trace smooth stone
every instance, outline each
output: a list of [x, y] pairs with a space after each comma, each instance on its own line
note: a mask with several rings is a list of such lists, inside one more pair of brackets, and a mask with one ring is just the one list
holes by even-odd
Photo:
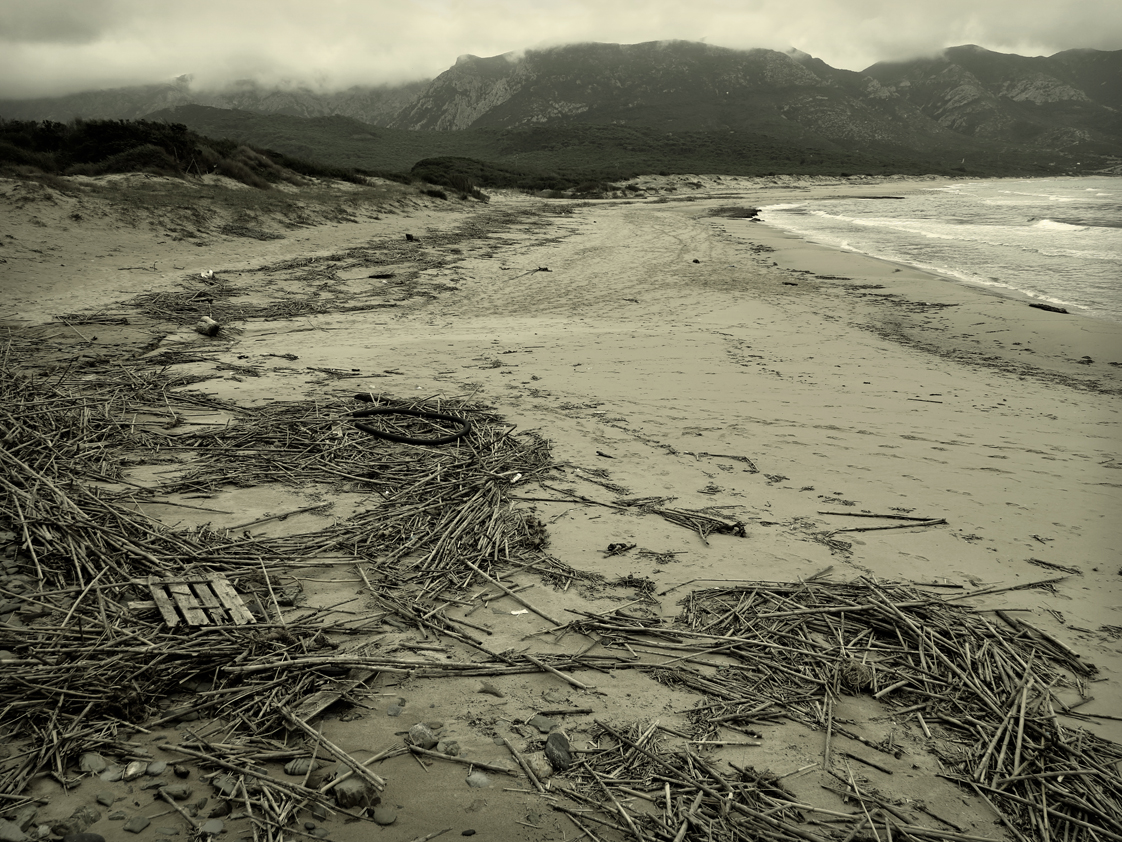
[[163, 761], [155, 761], [148, 764], [146, 770], [146, 774], [152, 777], [155, 777], [163, 774], [166, 770], [168, 766], [167, 762]]
[[395, 704], [389, 706], [386, 711], [387, 715], [394, 717], [400, 716], [404, 709], [400, 706]]
[[229, 802], [225, 801], [220, 801], [216, 806], [212, 808], [208, 814], [208, 818], [213, 819], [221, 818], [230, 815], [231, 809]]
[[224, 797], [231, 797], [238, 789], [238, 781], [230, 775], [222, 775], [212, 780], [212, 784]]
[[137, 815], [130, 819], [123, 825], [123, 829], [129, 832], [138, 834], [147, 828], [152, 823], [149, 819], [142, 815]]
[[107, 815], [107, 819], [111, 821], [123, 821], [127, 818], [127, 814], [122, 810], [118, 810], [112, 812]]
[[556, 771], [563, 771], [573, 764], [568, 740], [564, 733], [555, 731], [548, 736], [545, 746], [545, 755]]
[[99, 774], [99, 779], [105, 782], [116, 782], [122, 780], [125, 772], [125, 768], [113, 763]]
[[374, 810], [372, 818], [376, 824], [384, 826], [392, 825], [397, 820], [397, 813], [394, 808], [386, 806], [379, 806]]
[[123, 777], [123, 781], [130, 782], [145, 774], [148, 764], [142, 761], [131, 761], [125, 769]]
[[469, 787], [478, 788], [485, 788], [492, 785], [492, 780], [482, 772], [476, 771], [467, 776], [466, 781]]
[[356, 775], [346, 780], [334, 787], [335, 801], [340, 808], [363, 807], [368, 806], [372, 793], [368, 783]]
[[308, 831], [315, 830], [316, 826], [315, 822], [307, 821], [304, 824], [304, 829]]
[[79, 761], [79, 771], [96, 774], [105, 770], [109, 765], [108, 761], [102, 756], [95, 752], [86, 752], [81, 755]]
[[216, 836], [220, 834], [224, 831], [224, 823], [218, 819], [211, 819], [200, 826], [199, 833], [205, 835]]
[[313, 767], [313, 762], [311, 757], [301, 757], [289, 761], [284, 767], [285, 774], [294, 776], [307, 774]]
[[180, 835], [180, 828], [173, 826], [164, 826], [157, 828], [157, 833], [167, 836], [176, 836]]
[[113, 793], [107, 792], [101, 792], [96, 797], [96, 801], [103, 806], [108, 807], [112, 806], [116, 799]]
[[329, 834], [329, 829], [321, 827], [311, 832], [311, 836], [318, 838], [326, 838]]
[[190, 768], [180, 764], [176, 764], [173, 768], [174, 775], [178, 778], [184, 779], [190, 776]]
[[542, 734], [547, 734], [555, 728], [557, 724], [555, 720], [549, 718], [541, 714], [537, 714], [526, 723], [535, 728]]
[[192, 792], [191, 788], [186, 785], [179, 784], [162, 787], [162, 791], [175, 800], [185, 800], [191, 796]]

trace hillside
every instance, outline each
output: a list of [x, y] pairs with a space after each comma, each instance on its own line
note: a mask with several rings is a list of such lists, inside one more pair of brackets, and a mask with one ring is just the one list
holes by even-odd
[[743, 175], [914, 172], [979, 175], [1039, 174], [1113, 170], [1122, 160], [1122, 51], [1071, 50], [1048, 58], [1007, 55], [969, 46], [950, 48], [939, 57], [873, 66], [863, 72], [840, 70], [800, 51], [734, 50], [682, 41], [638, 44], [580, 44], [484, 58], [464, 55], [434, 80], [390, 88], [360, 87], [329, 94], [302, 88], [268, 89], [243, 81], [218, 92], [194, 90], [187, 76], [167, 85], [93, 92], [55, 99], [0, 102], [0, 116], [7, 119], [63, 120], [78, 116], [142, 118], [180, 123], [204, 135], [250, 144], [334, 166], [406, 173], [419, 161], [434, 157], [460, 157], [564, 178], [619, 178], [635, 172], [724, 172]]

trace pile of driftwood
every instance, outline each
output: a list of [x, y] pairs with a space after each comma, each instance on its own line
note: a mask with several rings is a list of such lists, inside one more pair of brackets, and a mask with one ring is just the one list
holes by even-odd
[[[836, 754], [832, 743], [840, 734], [891, 757], [900, 747], [870, 741], [834, 722], [833, 707], [842, 694], [866, 694], [881, 701], [897, 721], [913, 720], [936, 750], [941, 736], [970, 750], [943, 757], [945, 777], [990, 803], [1017, 839], [1122, 839], [1121, 746], [1062, 724], [1058, 716], [1071, 711], [1058, 697], [1061, 687], [1084, 696], [1082, 680], [1097, 671], [1061, 642], [1003, 610], [991, 621], [984, 612], [909, 587], [860, 580], [849, 583], [764, 583], [696, 591], [685, 598], [680, 622], [673, 625], [621, 616], [580, 620], [581, 629], [632, 652], [674, 652], [675, 665], [647, 668], [659, 681], [688, 688], [707, 697], [691, 712], [692, 734], [681, 734], [659, 726], [623, 728], [600, 723], [608, 748], [582, 762], [586, 800], [598, 810], [582, 819], [611, 826], [638, 839], [755, 839], [904, 838], [969, 839], [949, 816], [916, 817], [860, 785], [851, 774], [837, 777], [835, 791], [860, 808], [850, 813], [833, 813], [796, 802], [774, 777], [749, 768], [724, 768], [714, 755], [725, 745], [753, 745], [721, 735], [724, 728], [757, 738], [755, 727], [788, 718], [824, 732], [822, 768], [832, 775]], [[655, 742], [668, 733], [688, 739], [684, 750], [670, 751]], [[686, 667], [693, 660], [718, 668], [704, 671]], [[935, 817], [942, 828], [920, 824], [925, 817]]]
[[[464, 401], [424, 404], [472, 422], [472, 434], [439, 450], [396, 443], [359, 432], [349, 421], [352, 399], [246, 408], [170, 387], [165, 371], [112, 361], [46, 377], [25, 376], [5, 359], [0, 369], [0, 607], [0, 736], [18, 749], [0, 761], [0, 807], [9, 812], [25, 803], [27, 786], [45, 774], [70, 787], [81, 755], [94, 751], [127, 763], [152, 759], [131, 735], [167, 723], [217, 718], [221, 728], [168, 748], [202, 765], [227, 799], [242, 805], [265, 839], [278, 839], [302, 807], [327, 804], [336, 780], [314, 787], [273, 778], [260, 765], [264, 759], [317, 756], [340, 762], [375, 791], [381, 779], [310, 727], [300, 705], [354, 666], [393, 673], [420, 672], [421, 663], [338, 655], [340, 639], [385, 621], [458, 639], [486, 653], [480, 664], [444, 663], [441, 675], [557, 670], [544, 660], [493, 654], [469, 631], [471, 621], [446, 619], [444, 612], [474, 579], [495, 597], [513, 590], [498, 577], [502, 566], [534, 564], [555, 575], [577, 575], [541, 552], [546, 538], [542, 524], [510, 501], [510, 489], [550, 466], [548, 443], [535, 435], [519, 435], [492, 412]], [[207, 510], [181, 493], [278, 482], [309, 488], [361, 490], [377, 501], [368, 512], [308, 533], [274, 537], [216, 528], [172, 529], [142, 513], [145, 502]], [[358, 571], [370, 603], [360, 611], [296, 608], [280, 577], [293, 569], [343, 563]], [[188, 613], [173, 627], [153, 607], [188, 582], [216, 584], [214, 592], [190, 584], [206, 624], [190, 626]], [[156, 489], [130, 483], [130, 466], [160, 463], [172, 478]], [[183, 424], [184, 414], [215, 412], [233, 421], [196, 429]], [[242, 603], [236, 612], [216, 603], [220, 583]]]

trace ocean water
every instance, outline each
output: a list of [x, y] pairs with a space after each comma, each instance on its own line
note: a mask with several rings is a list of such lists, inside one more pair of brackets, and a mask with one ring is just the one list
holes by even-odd
[[[898, 198], [836, 198], [761, 207], [761, 220], [811, 241], [921, 268], [958, 281], [1020, 294], [1085, 315], [1122, 322], [1122, 177], [1077, 177], [1044, 179], [964, 181], [945, 184]], [[886, 185], [884, 196], [892, 196], [891, 185]]]

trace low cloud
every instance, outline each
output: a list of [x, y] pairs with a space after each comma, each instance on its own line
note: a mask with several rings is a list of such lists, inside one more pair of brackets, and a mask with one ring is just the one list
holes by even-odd
[[1082, 0], [1078, 5], [1040, 0], [942, 0], [938, 3], [879, 0], [611, 0], [272, 0], [195, 0], [185, 4], [129, 0], [0, 0], [0, 97], [40, 96], [142, 83], [164, 82], [189, 73], [198, 87], [215, 87], [230, 81], [251, 78], [266, 84], [307, 84], [332, 90], [358, 84], [398, 83], [436, 76], [465, 54], [488, 56], [565, 43], [592, 41], [626, 43], [671, 39], [694, 40], [734, 48], [802, 49], [836, 67], [858, 70], [878, 61], [905, 59], [965, 43], [1021, 54], [1048, 54], [1074, 47], [1122, 49], [1122, 6], [1115, 0]]

